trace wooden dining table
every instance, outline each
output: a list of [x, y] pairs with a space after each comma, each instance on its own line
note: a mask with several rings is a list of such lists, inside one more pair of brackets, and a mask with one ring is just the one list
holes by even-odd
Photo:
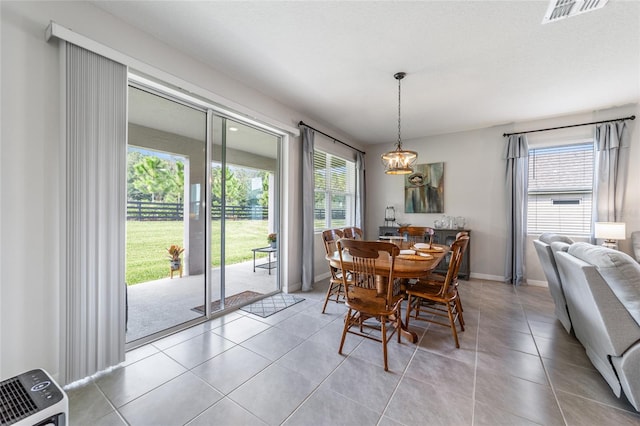
[[[417, 255], [399, 255], [396, 257], [393, 271], [393, 277], [405, 280], [425, 278], [436, 268], [449, 251], [449, 247], [445, 245], [432, 244], [437, 249], [428, 253], [431, 256], [423, 256], [418, 260]], [[388, 254], [381, 252], [380, 257], [375, 261], [376, 269], [376, 274], [383, 278], [389, 276], [391, 262]], [[336, 251], [326, 257], [331, 267], [342, 269], [339, 253]], [[401, 320], [402, 326], [400, 331], [403, 336], [413, 343], [417, 343], [417, 334], [409, 330]], [[347, 270], [352, 266], [351, 261], [351, 257], [347, 251], [342, 257]], [[398, 246], [403, 250], [410, 249], [412, 243], [402, 241]]]

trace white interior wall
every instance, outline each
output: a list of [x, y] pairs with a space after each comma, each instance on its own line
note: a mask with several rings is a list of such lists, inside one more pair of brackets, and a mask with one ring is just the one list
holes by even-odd
[[1, 176], [2, 218], [0, 225], [1, 245], [7, 247], [0, 261], [0, 268], [3, 272], [0, 277], [0, 377], [5, 378], [31, 368], [44, 368], [55, 376], [58, 371], [59, 331], [59, 283], [60, 265], [57, 253], [60, 246], [59, 230], [61, 221], [57, 193], [61, 180], [59, 164], [59, 93], [58, 50], [44, 43], [44, 27], [38, 22], [9, 7], [3, 1], [1, 5], [1, 92], [2, 113], [0, 171]]
[[[395, 207], [397, 221], [419, 226], [434, 226], [434, 221], [441, 218], [443, 214], [450, 216], [464, 216], [467, 221], [467, 228], [471, 230], [470, 250], [471, 270], [475, 276], [482, 276], [489, 279], [498, 279], [504, 275], [502, 264], [495, 259], [504, 259], [504, 244], [497, 244], [505, 239], [505, 203], [503, 177], [504, 173], [502, 168], [497, 167], [503, 152], [500, 137], [495, 137], [502, 132], [494, 128], [431, 137], [415, 140], [403, 141], [403, 148], [418, 151], [418, 164], [444, 162], [444, 213], [432, 214], [404, 213], [404, 176], [385, 175], [379, 160], [381, 154], [393, 148], [393, 144], [376, 145], [367, 156], [367, 187], [369, 194], [367, 201], [367, 238], [374, 238], [378, 232], [378, 227], [384, 223], [384, 207], [391, 205]], [[490, 250], [485, 250], [480, 247], [489, 242], [496, 245]]]

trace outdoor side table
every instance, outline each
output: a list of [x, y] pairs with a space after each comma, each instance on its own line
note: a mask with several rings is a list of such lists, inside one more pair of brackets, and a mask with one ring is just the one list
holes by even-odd
[[[272, 254], [277, 252], [277, 248], [269, 246], [265, 247], [257, 248], [252, 249], [253, 253], [253, 273], [258, 268], [267, 269], [270, 275], [272, 269], [277, 267], [277, 260], [273, 259], [272, 261]], [[264, 253], [268, 253], [268, 262], [261, 264], [256, 265], [256, 252]]]

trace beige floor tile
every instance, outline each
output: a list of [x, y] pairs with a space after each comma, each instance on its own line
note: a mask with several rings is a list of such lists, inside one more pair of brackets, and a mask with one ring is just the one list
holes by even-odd
[[492, 406], [537, 423], [548, 425], [563, 425], [564, 421], [553, 392], [549, 386], [539, 384], [512, 376], [499, 375], [487, 370], [477, 370], [476, 375], [476, 400], [487, 405]]
[[581, 343], [566, 333], [554, 315], [554, 304], [546, 288], [525, 286], [515, 287], [501, 283], [475, 279], [460, 282], [459, 287], [465, 310], [466, 332], [459, 332], [461, 349], [456, 349], [450, 329], [429, 323], [412, 321], [409, 328], [418, 335], [418, 343], [389, 341], [390, 372], [384, 372], [381, 343], [348, 334], [342, 356], [338, 353], [346, 306], [330, 302], [325, 315], [321, 313], [327, 282], [317, 283], [313, 291], [299, 294], [306, 300], [265, 319], [238, 310], [129, 352], [125, 363], [76, 389], [69, 389], [71, 424], [123, 425], [127, 419], [131, 424], [212, 425], [222, 424], [354, 425], [403, 426], [429, 424], [452, 425], [542, 425], [640, 424], [640, 416], [624, 398], [617, 399], [587, 357]]
[[410, 378], [404, 377], [383, 415], [405, 425], [431, 424], [452, 425], [470, 425], [472, 421], [472, 399], [461, 395], [457, 392], [451, 392], [442, 390], [441, 386], [420, 382]]
[[295, 372], [276, 365], [272, 365], [264, 370], [228, 395], [229, 398], [266, 423], [272, 425], [279, 424], [292, 414], [299, 405], [313, 392], [315, 385], [305, 377]]
[[120, 408], [120, 412], [130, 425], [177, 425], [184, 424], [193, 419], [224, 396], [189, 371], [158, 387]]
[[640, 424], [640, 414], [633, 412], [619, 409], [563, 392], [558, 392], [558, 398], [562, 409], [567, 420], [567, 425], [605, 425], [628, 426]]

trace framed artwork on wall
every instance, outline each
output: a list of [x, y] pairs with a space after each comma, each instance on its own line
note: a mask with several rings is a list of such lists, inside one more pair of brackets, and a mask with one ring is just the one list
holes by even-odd
[[444, 213], [444, 162], [423, 164], [414, 166], [414, 173], [405, 176], [405, 213]]

